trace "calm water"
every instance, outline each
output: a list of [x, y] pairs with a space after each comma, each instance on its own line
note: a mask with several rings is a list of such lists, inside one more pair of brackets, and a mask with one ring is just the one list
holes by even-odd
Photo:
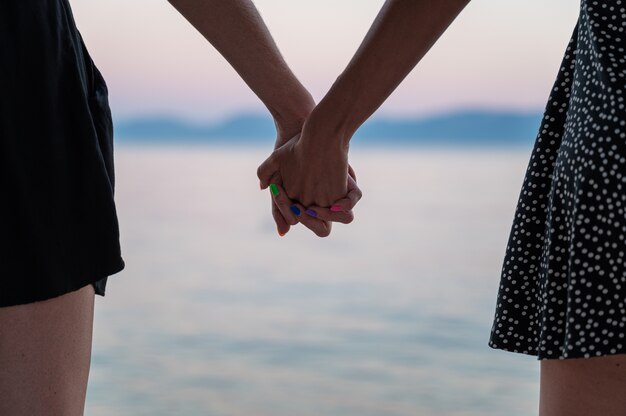
[[254, 171], [266, 153], [259, 150], [193, 147], [182, 149], [164, 147], [138, 148], [120, 146], [117, 150], [117, 196], [126, 269], [109, 280], [107, 298], [97, 298], [93, 358], [86, 413], [90, 416], [132, 415], [287, 416], [530, 415], [536, 410], [538, 367], [536, 358], [489, 349], [488, 342], [501, 264], [529, 150], [360, 150], [351, 157], [365, 195], [353, 224], [336, 226], [330, 239], [319, 239], [299, 226], [282, 239], [275, 233], [269, 210], [269, 195], [259, 191]]

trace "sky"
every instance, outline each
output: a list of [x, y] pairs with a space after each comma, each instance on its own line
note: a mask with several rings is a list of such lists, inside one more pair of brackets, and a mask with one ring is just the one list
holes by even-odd
[[[417, 117], [470, 108], [529, 111], [542, 111], [556, 76], [565, 48], [575, 26], [579, 7], [579, 0], [473, 0], [439, 41], [380, 109], [378, 113], [388, 117]], [[199, 121], [217, 120], [239, 113], [262, 113], [265, 108], [227, 63], [193, 27], [184, 20], [166, 0], [71, 0], [76, 21], [91, 55], [107, 81], [113, 113], [118, 120], [147, 115], [170, 115], [184, 119]], [[256, 4], [290, 67], [319, 102], [356, 50], [384, 1], [380, 0], [255, 0]]]

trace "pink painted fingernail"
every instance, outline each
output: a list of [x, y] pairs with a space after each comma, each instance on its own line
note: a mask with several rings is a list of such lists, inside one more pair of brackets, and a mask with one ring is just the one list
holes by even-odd
[[339, 205], [333, 205], [330, 207], [330, 211], [333, 212], [338, 212], [343, 211], [343, 208]]

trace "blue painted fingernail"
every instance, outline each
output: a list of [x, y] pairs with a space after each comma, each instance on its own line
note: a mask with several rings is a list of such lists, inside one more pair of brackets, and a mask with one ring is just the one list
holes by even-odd
[[317, 217], [317, 212], [311, 209], [308, 209], [304, 212], [308, 215], [313, 217]]
[[296, 216], [300, 216], [301, 212], [299, 208], [296, 205], [292, 205], [290, 208], [290, 209]]

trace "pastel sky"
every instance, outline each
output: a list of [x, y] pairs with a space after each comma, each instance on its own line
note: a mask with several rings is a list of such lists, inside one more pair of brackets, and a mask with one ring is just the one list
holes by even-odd
[[[549, 93], [565, 48], [576, 23], [579, 0], [473, 0], [425, 58], [381, 108], [380, 113], [389, 116], [426, 115], [455, 109], [471, 107], [501, 109], [542, 110]], [[153, 114], [169, 114], [193, 120], [212, 120], [240, 112], [261, 112], [264, 108], [221, 56], [164, 0], [72, 0], [75, 18], [92, 56], [108, 82], [114, 115], [119, 118]], [[255, 0], [257, 5], [288, 63], [317, 100], [321, 98], [352, 56], [384, 1], [380, 0]]]

